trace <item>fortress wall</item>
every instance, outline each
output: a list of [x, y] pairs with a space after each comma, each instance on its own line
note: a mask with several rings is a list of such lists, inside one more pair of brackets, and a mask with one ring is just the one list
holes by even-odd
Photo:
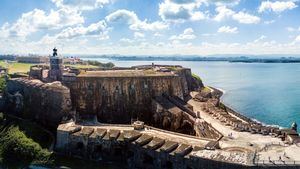
[[13, 79], [8, 81], [6, 92], [5, 96], [7, 104], [7, 110], [12, 111], [18, 115], [37, 120], [42, 123], [46, 125], [57, 126], [61, 122], [62, 118], [69, 115], [71, 108], [70, 90], [59, 82], [49, 83], [46, 84], [38, 80], [18, 79]]
[[77, 111], [82, 115], [98, 115], [98, 120], [102, 122], [115, 123], [129, 123], [132, 118], [138, 118], [148, 123], [152, 116], [151, 111], [151, 100], [154, 96], [158, 96], [165, 93], [183, 98], [185, 92], [181, 77], [175, 75], [173, 76], [154, 76], [132, 77], [77, 77], [76, 81], [68, 84], [71, 90], [73, 104]]

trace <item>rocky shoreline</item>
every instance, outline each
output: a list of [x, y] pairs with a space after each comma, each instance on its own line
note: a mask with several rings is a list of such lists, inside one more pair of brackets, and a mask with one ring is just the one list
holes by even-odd
[[250, 123], [254, 123], [269, 127], [275, 127], [281, 129], [285, 128], [284, 127], [274, 124], [265, 124], [265, 123], [253, 118], [248, 117], [239, 112], [233, 108], [227, 105], [223, 102], [221, 98], [225, 93], [225, 91], [214, 87], [209, 86], [209, 88], [213, 89], [215, 93], [214, 95], [219, 95], [220, 100], [220, 104], [225, 107], [227, 111], [229, 111], [236, 116]]

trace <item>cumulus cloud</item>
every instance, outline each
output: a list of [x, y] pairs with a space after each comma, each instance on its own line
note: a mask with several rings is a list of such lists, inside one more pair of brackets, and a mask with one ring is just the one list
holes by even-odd
[[258, 10], [258, 12], [271, 11], [278, 13], [282, 12], [286, 10], [290, 10], [295, 8], [298, 6], [294, 3], [296, 2], [290, 1], [277, 1], [273, 2], [269, 1], [263, 1], [260, 6]]
[[223, 26], [218, 29], [218, 33], [232, 33], [230, 34], [238, 33], [238, 28], [237, 27]]
[[139, 31], [140, 30], [150, 31], [154, 31], [166, 29], [169, 27], [168, 24], [167, 24], [163, 22], [157, 21], [150, 23], [147, 20], [141, 21], [136, 14], [132, 11], [121, 9], [122, 10], [118, 10], [110, 14], [105, 18], [107, 22], [112, 23], [123, 23], [128, 24], [130, 29]]
[[92, 24], [86, 27], [85, 27], [81, 25], [74, 27], [70, 27], [63, 30], [63, 31], [56, 35], [57, 38], [60, 39], [70, 39], [82, 36], [96, 36], [103, 40], [103, 39], [107, 39], [109, 38], [107, 34], [108, 32], [107, 26], [105, 22], [106, 21], [100, 21], [96, 23], [94, 23]]
[[230, 5], [228, 6], [238, 5], [240, 1], [241, 0], [208, 0], [208, 1], [217, 5], [218, 6]]
[[196, 37], [196, 35], [194, 35], [194, 30], [192, 28], [188, 28], [184, 30], [182, 34], [176, 35], [171, 36], [169, 39], [170, 40], [188, 40], [195, 39]]
[[230, 18], [239, 22], [239, 23], [248, 24], [256, 24], [260, 22], [260, 18], [256, 16], [243, 12], [242, 11], [238, 12], [238, 13], [230, 9], [225, 6], [220, 6], [216, 8], [217, 15], [214, 18], [214, 20], [218, 21], [222, 21], [222, 20]]
[[25, 37], [32, 33], [42, 29], [58, 29], [67, 26], [69, 26], [83, 23], [84, 22], [84, 18], [76, 11], [69, 9], [67, 9], [51, 10], [49, 14], [48, 14], [44, 11], [39, 9], [35, 9], [31, 11], [23, 14], [22, 15], [16, 22], [12, 24], [6, 23], [6, 24], [2, 26], [2, 32], [4, 32], [7, 37]]
[[145, 36], [143, 33], [139, 32], [135, 32], [134, 34], [134, 38], [138, 39], [146, 37]]
[[64, 8], [72, 8], [78, 10], [92, 10], [98, 8], [102, 8], [102, 7], [110, 2], [110, 0], [52, 0], [56, 5], [57, 7]]
[[256, 16], [252, 15], [242, 12], [239, 12], [235, 14], [231, 17], [235, 20], [241, 23], [246, 24], [256, 24], [260, 22], [260, 18]]
[[190, 0], [165, 0], [165, 1], [159, 4], [159, 16], [165, 21], [182, 22], [190, 20], [196, 21], [197, 20], [201, 20], [206, 18], [205, 14], [198, 9], [202, 3], [200, 2], [202, 1], [196, 1], [194, 0], [193, 2]]

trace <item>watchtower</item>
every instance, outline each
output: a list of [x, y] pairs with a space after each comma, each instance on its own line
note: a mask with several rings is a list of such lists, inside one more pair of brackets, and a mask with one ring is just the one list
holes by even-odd
[[57, 50], [55, 47], [53, 50], [53, 54], [50, 58], [50, 62], [49, 79], [52, 81], [60, 81], [62, 80], [63, 70], [63, 59], [59, 57], [58, 58]]

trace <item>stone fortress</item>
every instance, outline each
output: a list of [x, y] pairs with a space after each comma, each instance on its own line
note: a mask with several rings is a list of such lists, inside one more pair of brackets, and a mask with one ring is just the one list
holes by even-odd
[[[50, 65], [40, 65], [32, 66], [28, 78], [18, 78], [9, 80], [4, 96], [6, 103], [6, 110], [19, 116], [35, 120], [46, 126], [57, 127], [56, 150], [67, 155], [94, 160], [100, 160], [105, 159], [122, 161], [126, 163], [128, 168], [179, 168], [194, 169], [198, 168], [209, 169], [222, 168], [226, 169], [247, 168], [299, 168], [300, 163], [297, 128], [281, 130], [275, 127], [269, 127], [253, 121], [237, 113], [233, 110], [220, 103], [220, 90], [204, 87], [201, 80], [193, 76], [190, 69], [179, 66], [163, 65], [146, 65], [127, 68], [113, 68], [108, 70], [94, 69], [80, 69], [65, 67], [62, 60], [57, 54], [57, 49], [53, 49], [53, 55], [50, 59]], [[274, 155], [274, 151], [281, 152]]]

